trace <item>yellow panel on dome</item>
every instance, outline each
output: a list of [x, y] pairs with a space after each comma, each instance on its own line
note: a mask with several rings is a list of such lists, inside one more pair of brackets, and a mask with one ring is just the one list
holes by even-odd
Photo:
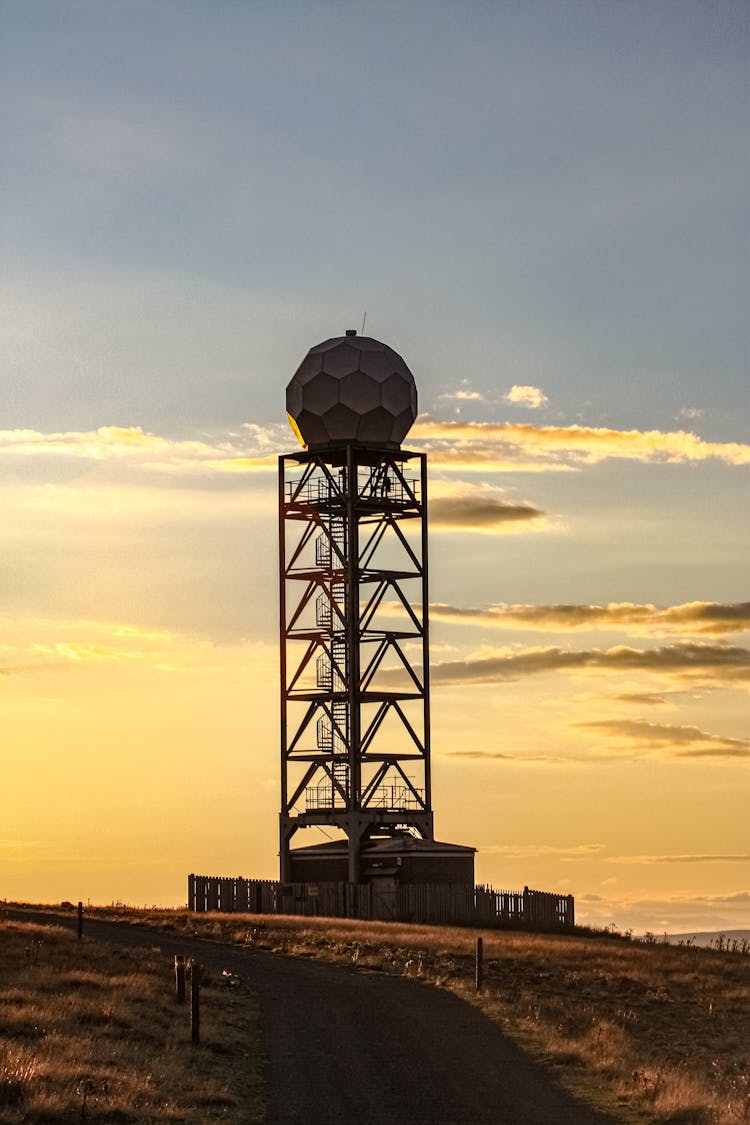
[[303, 438], [295, 420], [287, 411], [287, 416], [290, 426], [302, 447], [306, 450], [308, 447]]

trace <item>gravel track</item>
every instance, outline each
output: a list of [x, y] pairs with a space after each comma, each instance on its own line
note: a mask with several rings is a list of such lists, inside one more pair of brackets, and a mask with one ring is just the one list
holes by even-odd
[[[258, 997], [263, 1045], [266, 1125], [616, 1125], [617, 1118], [593, 1111], [564, 1091], [551, 1070], [532, 1060], [480, 1011], [449, 992], [418, 981], [252, 949], [240, 949], [142, 927], [85, 918], [85, 935], [122, 945], [159, 946], [169, 958], [175, 953], [192, 954], [211, 970], [236, 972]], [[7, 916], [76, 928], [76, 919], [27, 911], [7, 910]]]

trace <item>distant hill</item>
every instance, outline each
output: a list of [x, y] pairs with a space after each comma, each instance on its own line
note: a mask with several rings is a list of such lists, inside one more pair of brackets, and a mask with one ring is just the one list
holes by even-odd
[[689, 931], [684, 933], [668, 934], [668, 941], [673, 944], [690, 940], [694, 945], [707, 947], [714, 944], [721, 936], [726, 940], [739, 942], [746, 941], [750, 946], [750, 929], [727, 929], [714, 931]]

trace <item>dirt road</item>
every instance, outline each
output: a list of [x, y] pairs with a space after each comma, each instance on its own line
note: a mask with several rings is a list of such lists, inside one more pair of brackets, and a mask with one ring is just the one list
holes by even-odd
[[[207, 941], [192, 940], [126, 924], [86, 919], [86, 936], [122, 944], [158, 945], [169, 958], [176, 952], [195, 955], [210, 969], [236, 971], [258, 996], [265, 1056], [264, 1077], [268, 1125], [615, 1125], [617, 1119], [590, 1110], [562, 1090], [550, 1070], [531, 1060], [479, 1011], [448, 992], [420, 982], [260, 951], [238, 949]], [[75, 926], [75, 920], [27, 913], [23, 917]]]

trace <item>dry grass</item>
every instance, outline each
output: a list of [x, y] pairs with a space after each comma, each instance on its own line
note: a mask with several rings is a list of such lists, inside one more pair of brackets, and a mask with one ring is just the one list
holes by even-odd
[[548, 1060], [572, 1089], [618, 1112], [624, 1120], [693, 1125], [733, 1125], [750, 1120], [750, 957], [741, 953], [625, 940], [614, 936], [538, 935], [515, 932], [484, 932], [485, 987], [478, 996], [473, 985], [476, 930], [359, 922], [354, 920], [188, 914], [168, 911], [136, 915], [139, 921], [233, 943], [357, 965], [382, 972], [417, 977], [455, 991], [477, 1005], [538, 1056]]
[[121, 949], [98, 942], [78, 941], [69, 930], [0, 920], [0, 1122], [33, 1125], [71, 1121], [107, 1123], [151, 1122], [194, 1123], [260, 1121], [259, 1059], [254, 1006], [246, 989], [203, 989], [201, 1046], [190, 1043], [189, 1006], [178, 1005], [173, 994], [172, 965], [158, 950]]
[[[529, 1050], [555, 1067], [556, 1075], [580, 1095], [616, 1113], [623, 1121], [683, 1125], [735, 1125], [750, 1122], [750, 956], [731, 951], [631, 941], [608, 935], [544, 935], [331, 919], [208, 914], [109, 907], [89, 910], [91, 914], [234, 944], [357, 965], [367, 970], [414, 977], [454, 991], [478, 1006]], [[475, 943], [480, 931], [484, 940], [485, 987], [478, 995], [473, 986]]]

